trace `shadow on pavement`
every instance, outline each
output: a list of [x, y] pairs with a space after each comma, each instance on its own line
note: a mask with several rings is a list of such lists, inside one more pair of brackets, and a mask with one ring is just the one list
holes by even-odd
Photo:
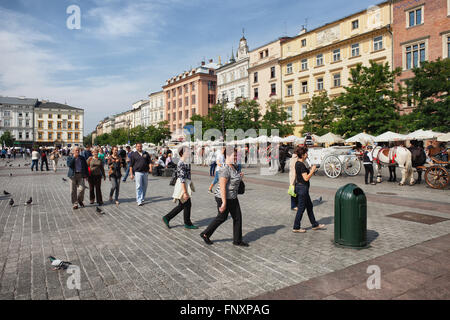
[[367, 230], [367, 240], [368, 244], [372, 243], [377, 237], [378, 239], [379, 233], [373, 230]]
[[247, 242], [252, 242], [257, 240], [267, 235], [274, 234], [279, 230], [282, 229], [286, 227], [285, 225], [277, 225], [275, 226], [271, 226], [261, 227], [249, 232], [243, 236], [243, 240]]

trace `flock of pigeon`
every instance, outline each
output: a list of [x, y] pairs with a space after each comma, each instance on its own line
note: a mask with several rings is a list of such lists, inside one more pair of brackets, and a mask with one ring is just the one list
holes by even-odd
[[[25, 203], [25, 205], [31, 205], [32, 201], [32, 197], [30, 197], [29, 200], [28, 199]], [[14, 205], [14, 201], [12, 197], [9, 202], [9, 204], [12, 208]], [[7, 196], [11, 194], [5, 190], [4, 189], [3, 194]]]

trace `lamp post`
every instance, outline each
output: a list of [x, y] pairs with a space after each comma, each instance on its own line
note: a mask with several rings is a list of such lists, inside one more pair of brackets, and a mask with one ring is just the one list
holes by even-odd
[[129, 135], [130, 131], [130, 123], [131, 123], [130, 119], [127, 119], [127, 134], [128, 140], [127, 142], [129, 142], [126, 144], [130, 144], [130, 139]]
[[225, 116], [224, 112], [225, 108], [225, 103], [228, 102], [228, 97], [227, 99], [226, 94], [224, 91], [222, 94], [222, 112], [221, 119], [222, 129], [222, 133], [223, 141], [225, 141], [225, 137], [224, 122], [224, 116]]

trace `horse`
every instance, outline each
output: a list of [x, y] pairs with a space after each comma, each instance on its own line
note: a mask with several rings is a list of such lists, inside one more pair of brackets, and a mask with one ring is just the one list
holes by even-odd
[[413, 185], [415, 183], [413, 175], [412, 164], [412, 156], [411, 152], [407, 148], [400, 146], [389, 148], [385, 148], [378, 146], [373, 149], [372, 154], [373, 158], [377, 165], [377, 182], [381, 182], [381, 169], [382, 165], [391, 165], [396, 163], [402, 170], [402, 178], [399, 184], [404, 185], [407, 179], [410, 178], [410, 185]]

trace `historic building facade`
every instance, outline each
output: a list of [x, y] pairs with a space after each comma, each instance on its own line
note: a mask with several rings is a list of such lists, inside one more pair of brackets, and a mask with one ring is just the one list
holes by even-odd
[[84, 110], [80, 108], [73, 107], [63, 104], [46, 101], [39, 101], [34, 109], [34, 121], [35, 140], [36, 144], [41, 146], [58, 146], [62, 147], [67, 146], [75, 146], [83, 144]]
[[281, 71], [279, 61], [281, 57], [281, 43], [290, 38], [284, 37], [261, 46], [249, 52], [249, 68], [248, 68], [250, 92], [249, 97], [257, 101], [260, 106], [262, 115], [266, 114], [267, 103], [271, 101], [271, 100], [282, 99], [281, 90]]
[[216, 87], [217, 77], [215, 73], [219, 66], [211, 59], [208, 64], [204, 62], [198, 67], [173, 77], [167, 81], [163, 87], [163, 91], [165, 96], [165, 107], [164, 114], [165, 118], [168, 122], [168, 129], [172, 132], [172, 138], [181, 138], [183, 135], [183, 128], [194, 114], [207, 115], [210, 109], [216, 102]]
[[218, 100], [222, 101], [224, 98], [228, 100], [227, 107], [232, 109], [240, 99], [245, 99], [249, 98], [248, 68], [249, 66], [249, 51], [246, 38], [243, 36], [240, 40], [238, 49], [236, 53], [236, 59], [233, 51], [229, 62], [216, 70], [217, 78], [217, 84]]
[[282, 96], [287, 111], [291, 113], [291, 118], [295, 126], [295, 135], [299, 135], [303, 127], [303, 119], [307, 112], [307, 106], [313, 96], [325, 90], [331, 98], [344, 92], [343, 86], [349, 85], [348, 79], [350, 74], [350, 70], [360, 63], [366, 66], [372, 61], [379, 63], [388, 63], [392, 67], [392, 32], [390, 28], [391, 14], [389, 2], [384, 2], [375, 6], [307, 32], [303, 31], [297, 36], [285, 41], [281, 45]]
[[[396, 80], [405, 86], [404, 81], [414, 76], [412, 69], [420, 66], [423, 61], [432, 61], [441, 58], [446, 58], [450, 57], [450, 0], [432, 0], [428, 1], [418, 0], [394, 0], [392, 4], [393, 18], [392, 27], [394, 36], [393, 57], [393, 62], [394, 68], [402, 68], [402, 73]], [[413, 107], [413, 102], [409, 100], [403, 107], [403, 112], [410, 112]]]
[[0, 97], [0, 137], [4, 132], [9, 131], [16, 141], [16, 145], [31, 147], [34, 140], [34, 108], [39, 101], [36, 99], [30, 99], [22, 97]]
[[163, 91], [160, 91], [149, 94], [149, 103], [145, 110], [143, 108], [143, 121], [145, 122], [145, 126], [150, 126], [148, 125], [156, 126], [162, 121], [164, 121], [164, 117], [165, 103], [164, 104], [165, 95]]

